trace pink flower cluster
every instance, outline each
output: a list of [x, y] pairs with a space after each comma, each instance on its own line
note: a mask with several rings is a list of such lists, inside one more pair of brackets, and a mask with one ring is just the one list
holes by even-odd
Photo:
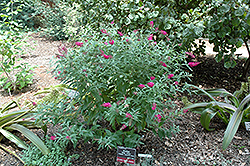
[[56, 136], [52, 136], [51, 135], [50, 140], [53, 140], [53, 142], [56, 138]]
[[191, 67], [192, 67], [196, 66], [200, 64], [200, 62], [190, 62], [187, 64]]
[[160, 114], [156, 114], [158, 115], [155, 115], [157, 122], [159, 122], [160, 124], [162, 116]]
[[107, 34], [107, 31], [105, 29], [101, 29], [101, 32], [105, 34]]
[[142, 84], [138, 85], [138, 87], [142, 89], [146, 86], [144, 84]]
[[123, 36], [122, 32], [118, 31], [116, 32], [121, 36]]
[[175, 75], [173, 74], [169, 74], [168, 77], [170, 79]]
[[104, 50], [103, 52], [99, 47], [100, 52], [101, 50], [101, 55], [106, 59], [111, 59], [112, 57], [112, 55], [108, 55], [104, 54]]
[[101, 106], [109, 108], [113, 106], [108, 102], [109, 103], [103, 103]]
[[127, 112], [126, 115], [126, 117], [133, 119], [132, 115], [131, 114]]
[[[166, 36], [167, 35], [168, 35], [166, 31], [162, 30], [160, 30], [160, 33]], [[152, 28], [154, 26], [154, 22], [153, 21], [149, 21], [151, 22], [149, 23]], [[149, 38], [148, 39], [148, 40], [152, 40], [152, 33]], [[156, 29], [155, 27], [155, 31], [158, 31], [159, 30], [158, 26]]]
[[151, 35], [148, 37], [148, 40], [153, 40], [153, 34], [149, 34]]
[[154, 23], [152, 20], [150, 23], [151, 28], [152, 26], [153, 28]]
[[152, 105], [152, 110], [155, 110], [157, 105], [158, 104], [154, 103]]
[[167, 32], [162, 30], [159, 32], [164, 35], [167, 35]]
[[110, 40], [109, 42], [112, 46], [114, 44], [114, 40]]
[[150, 87], [153, 87], [154, 85], [154, 83], [153, 82], [149, 82], [146, 84]]
[[83, 43], [81, 42], [76, 42], [75, 44], [78, 46], [82, 47]]
[[124, 123], [121, 128], [119, 129], [122, 130], [123, 130], [127, 127]]
[[60, 57], [65, 57], [65, 54], [66, 56], [68, 51], [67, 48], [64, 46], [63, 46], [60, 48], [59, 46], [58, 50], [60, 54], [60, 55], [55, 56], [60, 59]]
[[165, 63], [161, 61], [160, 60], [160, 64], [164, 67], [167, 67], [166, 63]]

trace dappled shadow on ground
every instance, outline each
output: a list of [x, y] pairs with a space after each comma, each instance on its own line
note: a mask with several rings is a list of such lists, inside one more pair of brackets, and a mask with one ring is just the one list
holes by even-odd
[[223, 88], [227, 90], [232, 93], [240, 88], [241, 84], [241, 82], [239, 79], [242, 73], [243, 69], [244, 60], [236, 60], [237, 64], [234, 68], [228, 68], [228, 69], [224, 67], [224, 61], [219, 62], [218, 64], [212, 56], [210, 57], [198, 57], [196, 61], [201, 62], [200, 64], [192, 68], [193, 69], [192, 76], [193, 74], [192, 82], [189, 83], [199, 86], [203, 88]]

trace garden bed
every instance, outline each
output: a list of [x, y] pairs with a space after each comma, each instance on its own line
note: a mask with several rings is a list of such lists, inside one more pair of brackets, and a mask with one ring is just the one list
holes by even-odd
[[[199, 115], [188, 112], [184, 115], [182, 115], [176, 120], [175, 124], [179, 126], [180, 132], [175, 136], [170, 139], [165, 139], [161, 140], [150, 132], [144, 134], [142, 141], [145, 143], [136, 149], [138, 153], [152, 154], [155, 159], [153, 162], [156, 166], [160, 164], [177, 166], [182, 165], [238, 165], [245, 166], [250, 165], [250, 132], [248, 132], [242, 127], [240, 127], [229, 147], [224, 151], [222, 151], [222, 141], [226, 125], [217, 119], [213, 119], [212, 126], [216, 131], [208, 132], [202, 127], [199, 120]], [[40, 89], [54, 85], [59, 84], [59, 81], [53, 78], [51, 73], [50, 64], [51, 59], [58, 51], [58, 47], [63, 43], [60, 41], [51, 41], [44, 38], [40, 38], [37, 34], [33, 34], [30, 41], [33, 46], [32, 41], [36, 41], [35, 50], [28, 55], [24, 55], [24, 61], [32, 65], [38, 65], [34, 72], [36, 74], [34, 84], [17, 94], [9, 97], [3, 90], [0, 95], [1, 104], [5, 103], [19, 96], [24, 95], [21, 101], [28, 100], [34, 100], [33, 94]], [[201, 64], [193, 68], [193, 74], [192, 83], [203, 88], [224, 88], [232, 92], [240, 88], [241, 83], [237, 79], [242, 70], [242, 61], [239, 61], [237, 66], [232, 69], [225, 69], [222, 62], [217, 64], [214, 59], [207, 56], [197, 58]], [[84, 140], [80, 140], [75, 149], [70, 144], [65, 150], [68, 155], [78, 154], [72, 161], [72, 165], [78, 166], [107, 165], [124, 165], [116, 161], [116, 149], [102, 149], [98, 150], [98, 144], [93, 144], [89, 142], [84, 143]], [[19, 165], [23, 165], [15, 157], [0, 149], [0, 166]], [[19, 155], [21, 151], [5, 140], [3, 143], [9, 149], [14, 151]], [[52, 136], [57, 127], [49, 126], [48, 134]], [[43, 134], [41, 130], [35, 130], [41, 137]], [[181, 108], [182, 106], [181, 101], [176, 101]], [[196, 98], [196, 100], [202, 100], [202, 98]], [[137, 156], [137, 163], [139, 161]]]

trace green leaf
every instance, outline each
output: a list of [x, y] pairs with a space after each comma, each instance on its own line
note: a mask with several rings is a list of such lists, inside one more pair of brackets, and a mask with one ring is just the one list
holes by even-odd
[[28, 148], [24, 142], [19, 138], [10, 132], [6, 130], [0, 128], [0, 133], [1, 133], [8, 139], [12, 142], [16, 144], [17, 146], [21, 148], [26, 149]]
[[219, 8], [218, 12], [219, 10], [219, 14], [223, 14], [227, 13], [230, 9], [230, 6], [228, 4], [224, 4]]
[[219, 31], [219, 33], [217, 33], [219, 38], [224, 38], [226, 34], [226, 32], [224, 31]]
[[240, 24], [240, 21], [237, 17], [232, 20], [232, 25], [236, 27], [237, 26]]
[[212, 103], [206, 102], [200, 102], [202, 103], [197, 103], [189, 105], [183, 108], [184, 109], [193, 109], [200, 108], [204, 108], [210, 104]]
[[220, 62], [222, 60], [223, 56], [221, 53], [218, 53], [215, 58], [216, 62]]
[[236, 46], [237, 48], [241, 47], [244, 42], [240, 37], [237, 41]]
[[20, 85], [19, 89], [21, 89], [25, 86], [25, 82], [24, 81], [20, 81]]
[[226, 68], [230, 68], [231, 66], [231, 62], [230, 61], [226, 61], [225, 63], [224, 61], [224, 67]]
[[164, 129], [160, 128], [158, 128], [158, 135], [160, 138], [164, 138], [165, 137], [165, 133]]
[[[225, 97], [230, 96], [234, 98], [236, 98], [233, 94], [224, 89], [206, 89], [205, 91], [211, 95], [212, 96], [218, 96]], [[200, 95], [204, 95], [204, 93], [199, 91], [200, 92], [196, 92]]]
[[10, 88], [11, 84], [12, 86], [11, 82], [8, 82], [3, 88], [3, 89], [7, 89]]
[[240, 7], [236, 10], [235, 11], [235, 15], [238, 16], [242, 16], [244, 14], [244, 10], [246, 10], [242, 7]]
[[210, 129], [209, 126], [211, 120], [217, 113], [217, 111], [215, 111], [209, 108], [208, 108], [204, 110], [201, 115], [200, 121], [203, 127], [208, 131], [213, 131], [214, 129], [215, 128]]
[[250, 27], [250, 13], [248, 13], [246, 17], [246, 22]]
[[40, 138], [28, 129], [21, 125], [17, 124], [13, 124], [9, 127], [8, 128], [19, 131], [20, 132], [28, 139], [36, 146], [40, 149], [43, 154], [46, 155], [49, 153], [49, 149], [48, 149]]
[[[223, 150], [225, 150], [229, 145], [237, 131], [241, 122], [242, 117], [244, 112], [244, 110], [243, 110], [249, 102], [250, 100], [250, 94], [243, 99], [238, 108], [231, 118], [228, 125], [224, 135], [222, 146]], [[249, 109], [249, 107], [246, 108]]]

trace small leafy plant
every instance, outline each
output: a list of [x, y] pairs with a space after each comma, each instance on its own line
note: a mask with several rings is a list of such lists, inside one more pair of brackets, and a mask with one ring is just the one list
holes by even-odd
[[26, 165], [41, 166], [41, 165], [46, 166], [66, 166], [70, 165], [70, 163], [72, 156], [67, 157], [65, 153], [66, 147], [68, 141], [67, 138], [63, 138], [66, 139], [63, 141], [56, 138], [56, 136], [52, 136], [50, 137], [46, 137], [45, 141], [45, 145], [51, 150], [47, 155], [44, 155], [37, 147], [32, 144], [28, 147], [28, 149], [22, 151], [23, 153], [21, 158], [25, 163]]
[[[224, 89], [216, 89], [204, 90], [196, 86], [192, 85], [187, 85], [198, 89], [195, 93], [202, 95], [207, 95], [212, 101], [208, 102], [204, 102], [192, 104], [189, 103], [184, 109], [189, 109], [196, 113], [201, 114], [200, 121], [202, 125], [206, 130], [211, 131], [215, 129], [209, 127], [210, 122], [213, 117], [216, 116], [222, 120], [226, 125], [227, 123], [227, 128], [224, 135], [222, 148], [225, 150], [228, 146], [237, 131], [240, 124], [250, 120], [250, 105], [249, 83], [242, 83], [242, 86], [240, 90], [236, 91], [232, 94]], [[213, 97], [219, 97], [217, 96], [224, 97], [224, 102], [218, 101]], [[186, 101], [183, 103], [187, 103]]]
[[[10, 91], [15, 93], [18, 89], [21, 89], [29, 84], [32, 84], [33, 77], [32, 73], [29, 72], [33, 70], [33, 67], [32, 67], [26, 63], [17, 64], [18, 59], [18, 55], [20, 55], [24, 53], [22, 49], [22, 47], [25, 43], [25, 38], [22, 33], [18, 30], [19, 26], [18, 24], [14, 19], [13, 21], [13, 16], [18, 13], [19, 10], [13, 11], [13, 8], [7, 7], [6, 6], [5, 10], [10, 12], [3, 14], [0, 15], [2, 19], [0, 27], [0, 85], [3, 89], [7, 89], [11, 95]], [[10, 2], [9, 5], [10, 5], [15, 2]]]

